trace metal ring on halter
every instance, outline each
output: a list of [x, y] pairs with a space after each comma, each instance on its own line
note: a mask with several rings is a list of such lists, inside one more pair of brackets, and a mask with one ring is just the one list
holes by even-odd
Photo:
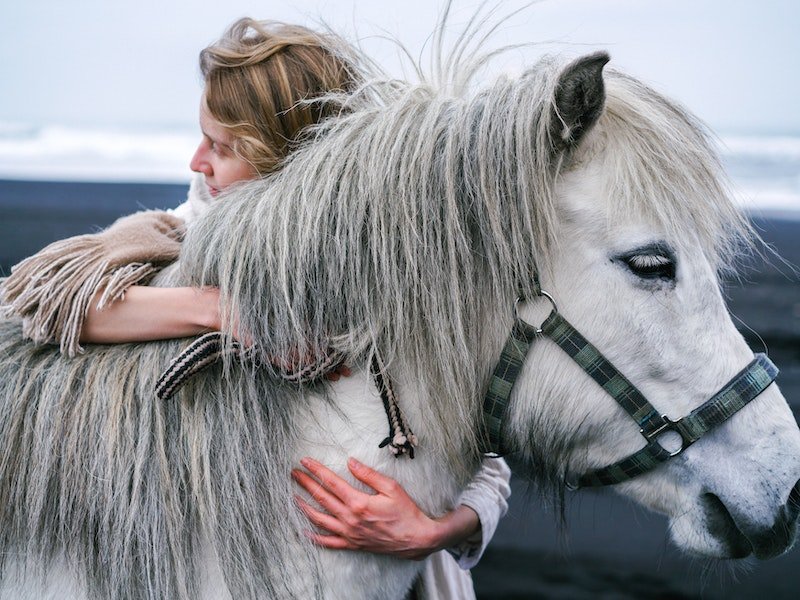
[[[640, 432], [648, 442], [656, 442], [668, 453], [670, 457], [674, 457], [682, 453], [692, 442], [678, 426], [677, 422], [670, 420], [666, 415], [662, 415], [663, 423], [652, 431], [648, 432], [640, 428]], [[679, 436], [682, 444], [676, 450], [671, 450], [657, 439], [666, 432], [673, 432]]]
[[[554, 312], [558, 312], [557, 306], [552, 296], [548, 292], [544, 290], [540, 290], [539, 295], [545, 297], [551, 304]], [[525, 298], [520, 296], [515, 300], [514, 307], [515, 318], [521, 320], [525, 321], [520, 317], [518, 307], [520, 303], [525, 301]], [[541, 334], [542, 332], [541, 327], [535, 327], [536, 334]]]

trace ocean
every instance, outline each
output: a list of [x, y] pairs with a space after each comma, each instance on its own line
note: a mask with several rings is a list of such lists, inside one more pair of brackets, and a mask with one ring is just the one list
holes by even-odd
[[[201, 137], [195, 126], [154, 129], [109, 128], [97, 129], [53, 125], [43, 126], [0, 122], [0, 179], [44, 181], [183, 183], [189, 180], [188, 163]], [[800, 135], [756, 135], [724, 134], [715, 139], [727, 169], [738, 189], [744, 207], [775, 211], [800, 212]]]
[[[181, 203], [191, 174], [187, 166], [200, 137], [195, 127], [178, 127], [163, 129], [95, 129], [53, 125], [37, 127], [25, 124], [0, 122], [0, 241], [0, 269], [5, 269], [50, 241], [107, 226], [118, 216], [143, 208], [166, 208]], [[722, 158], [733, 183], [736, 197], [744, 209], [757, 216], [795, 220], [800, 219], [800, 136], [722, 135], [716, 140]]]
[[[565, 520], [522, 479], [513, 479], [509, 514], [502, 520], [489, 550], [473, 573], [479, 598], [486, 600], [537, 598], [593, 599], [598, 598], [796, 598], [800, 558], [798, 549], [769, 562], [709, 563], [682, 555], [669, 543], [666, 519], [646, 512], [608, 491], [567, 494]], [[90, 131], [57, 127], [0, 126], [0, 273], [7, 273], [10, 266], [54, 240], [100, 229], [120, 216], [144, 208], [166, 208], [178, 205], [185, 196], [189, 175], [187, 165], [198, 138], [192, 131]], [[738, 199], [764, 237], [787, 262], [800, 267], [800, 136], [721, 136], [720, 151]], [[800, 413], [800, 278], [784, 263], [753, 258], [740, 280], [724, 282], [731, 310], [742, 322], [741, 330], [755, 350], [766, 346], [781, 369], [779, 382], [797, 417]]]

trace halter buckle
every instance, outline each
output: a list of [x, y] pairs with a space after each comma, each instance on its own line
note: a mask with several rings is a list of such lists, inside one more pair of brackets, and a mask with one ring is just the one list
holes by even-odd
[[[648, 430], [640, 429], [640, 432], [650, 444], [655, 442], [668, 453], [670, 457], [676, 456], [683, 452], [692, 442], [684, 433], [679, 426], [680, 421], [673, 421], [665, 415], [661, 415], [661, 423], [653, 429]], [[671, 431], [675, 432], [680, 438], [681, 442], [679, 447], [675, 450], [671, 450], [658, 439], [662, 435]]]

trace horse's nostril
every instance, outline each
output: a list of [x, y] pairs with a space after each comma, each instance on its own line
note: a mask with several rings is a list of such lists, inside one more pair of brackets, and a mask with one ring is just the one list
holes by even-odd
[[787, 500], [785, 507], [785, 515], [788, 523], [794, 523], [800, 514], [800, 479], [792, 489]]
[[708, 530], [712, 535], [727, 547], [728, 556], [732, 558], [743, 558], [750, 555], [753, 549], [746, 536], [741, 532], [727, 508], [720, 498], [712, 493], [706, 493], [701, 497], [704, 508]]

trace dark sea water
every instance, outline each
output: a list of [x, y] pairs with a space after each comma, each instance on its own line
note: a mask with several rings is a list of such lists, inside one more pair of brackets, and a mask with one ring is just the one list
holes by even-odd
[[[669, 542], [665, 518], [648, 513], [612, 493], [583, 491], [567, 497], [566, 518], [563, 526], [546, 501], [522, 480], [514, 479], [510, 512], [502, 522], [490, 548], [473, 574], [479, 596], [482, 600], [537, 598], [581, 599], [598, 598], [663, 599], [682, 598], [787, 599], [800, 597], [800, 549], [768, 562], [709, 563], [681, 555]], [[121, 216], [140, 209], [174, 207], [184, 199], [187, 186], [165, 184], [77, 183], [0, 181], [0, 272], [7, 273], [10, 266], [54, 240], [99, 229]], [[788, 266], [773, 258], [767, 262], [755, 257], [743, 272], [743, 280], [727, 282], [725, 289], [733, 313], [745, 325], [740, 328], [754, 349], [761, 350], [765, 344], [781, 372], [779, 382], [796, 415], [800, 414], [800, 281]], [[786, 261], [800, 266], [800, 219], [782, 216], [756, 218], [755, 223], [763, 236]]]
[[130, 184], [35, 181], [0, 180], [0, 273], [7, 273], [11, 265], [34, 253], [50, 242], [70, 236], [93, 232], [105, 227], [121, 216], [143, 209], [168, 208], [175, 207], [185, 199], [188, 185], [134, 183]]

